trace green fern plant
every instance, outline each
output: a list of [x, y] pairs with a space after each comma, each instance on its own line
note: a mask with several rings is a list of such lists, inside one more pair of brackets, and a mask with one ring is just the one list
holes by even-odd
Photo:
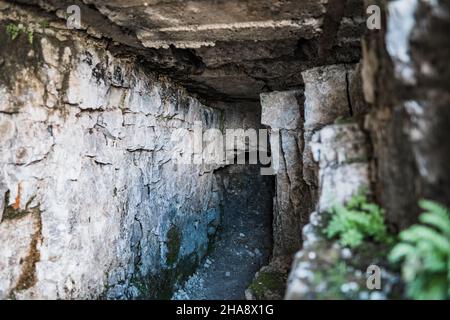
[[389, 234], [385, 223], [384, 212], [377, 204], [369, 203], [365, 194], [361, 193], [352, 198], [345, 206], [338, 204], [331, 209], [331, 219], [325, 231], [328, 238], [331, 239], [338, 238], [340, 244], [352, 248], [357, 248], [366, 240], [373, 240], [382, 243], [391, 243], [393, 238]]
[[403, 280], [405, 280], [408, 297], [419, 300], [428, 299], [446, 299], [450, 298], [450, 289], [449, 285], [450, 277], [450, 211], [444, 207], [434, 202], [430, 201], [422, 200], [419, 205], [426, 211], [419, 218], [420, 224], [415, 225], [400, 233], [400, 238], [401, 242], [394, 247], [389, 256], [390, 263], [401, 263]]

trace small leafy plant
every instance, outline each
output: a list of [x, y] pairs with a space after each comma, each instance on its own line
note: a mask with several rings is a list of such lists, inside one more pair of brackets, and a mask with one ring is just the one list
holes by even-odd
[[384, 212], [377, 204], [369, 203], [365, 194], [361, 193], [352, 198], [345, 206], [338, 204], [331, 209], [331, 219], [325, 231], [329, 239], [338, 238], [341, 245], [353, 248], [357, 248], [362, 244], [364, 240], [373, 240], [377, 242], [390, 244], [393, 238], [389, 234], [385, 223]]
[[20, 27], [14, 24], [11, 23], [6, 26], [6, 32], [10, 38], [10, 39], [14, 41], [20, 35], [21, 29]]
[[6, 26], [6, 32], [12, 41], [16, 40], [19, 36], [21, 33], [25, 33], [27, 36], [28, 42], [33, 45], [34, 35], [34, 31], [30, 28], [28, 27], [26, 28], [21, 25], [16, 25], [12, 23], [11, 23]]
[[450, 277], [450, 211], [444, 207], [434, 202], [424, 200], [420, 202], [421, 208], [427, 211], [419, 217], [420, 224], [415, 225], [400, 233], [400, 238], [401, 242], [394, 247], [389, 256], [390, 263], [396, 263], [401, 262], [403, 280], [405, 281], [407, 293], [408, 297], [419, 300], [428, 299], [446, 299], [450, 298], [450, 289], [449, 285]]

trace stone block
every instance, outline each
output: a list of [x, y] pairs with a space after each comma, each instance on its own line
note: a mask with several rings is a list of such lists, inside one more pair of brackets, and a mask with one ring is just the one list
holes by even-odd
[[261, 94], [262, 118], [261, 120], [262, 124], [274, 129], [298, 130], [302, 128], [303, 122], [303, 95], [302, 91], [287, 91], [283, 92], [274, 92]]

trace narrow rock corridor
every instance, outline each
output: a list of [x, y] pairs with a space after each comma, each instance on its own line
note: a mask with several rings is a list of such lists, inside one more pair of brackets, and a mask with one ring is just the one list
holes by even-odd
[[0, 300], [169, 300], [170, 305], [182, 300], [303, 300], [450, 299], [450, 143], [450, 63], [450, 1], [444, 0], [165, 0], [0, 0]]
[[240, 300], [245, 298], [245, 292], [252, 281], [256, 272], [269, 262], [272, 248], [272, 201], [274, 189], [273, 176], [260, 176], [260, 167], [255, 165], [240, 165], [220, 170], [218, 174], [222, 183], [226, 185], [224, 197], [223, 220], [216, 239], [203, 263], [193, 276], [174, 294], [173, 299], [184, 300]]

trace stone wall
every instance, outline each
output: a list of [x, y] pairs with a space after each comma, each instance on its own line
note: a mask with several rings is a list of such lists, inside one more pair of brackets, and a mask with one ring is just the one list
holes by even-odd
[[450, 7], [448, 1], [432, 1], [400, 0], [396, 1], [378, 1], [381, 7], [387, 9], [382, 13], [383, 21], [382, 29], [368, 32], [364, 42], [364, 65], [363, 69], [365, 98], [374, 105], [367, 124], [373, 142], [376, 165], [376, 188], [378, 199], [386, 210], [389, 221], [401, 229], [415, 222], [420, 211], [417, 204], [419, 199], [425, 198], [437, 201], [445, 205], [450, 205], [450, 172], [447, 167], [450, 162], [450, 148], [447, 142], [450, 122], [450, 114], [447, 109], [450, 102], [450, 71], [448, 60], [450, 53], [450, 41], [448, 36]]
[[337, 203], [344, 203], [349, 200], [351, 196], [358, 194], [360, 192], [371, 192], [370, 169], [370, 150], [367, 136], [363, 131], [360, 124], [356, 123], [336, 124], [327, 126], [314, 134], [311, 144], [314, 158], [319, 167], [318, 179], [319, 183], [319, 190], [318, 203], [316, 209], [319, 213], [329, 210]]
[[[261, 95], [262, 113], [262, 123], [270, 129], [273, 168], [276, 175], [273, 230], [274, 246], [273, 257], [269, 265], [261, 269], [245, 295], [250, 299], [281, 299], [294, 254], [304, 246], [302, 235], [304, 228], [308, 226], [311, 213], [317, 210], [325, 210], [336, 202], [343, 201], [361, 189], [369, 190], [371, 185], [369, 171], [369, 142], [362, 130], [362, 117], [369, 107], [362, 98], [362, 86], [360, 73], [360, 65], [330, 65], [307, 70], [302, 74], [306, 89], [281, 92], [274, 92]], [[277, 284], [277, 291], [263, 282], [268, 279]], [[296, 272], [297, 267], [295, 263], [292, 272]], [[347, 124], [350, 120], [353, 124]]]
[[[359, 123], [345, 123], [326, 126], [314, 134], [311, 144], [315, 162], [319, 165], [319, 172], [318, 179], [320, 187], [318, 209], [311, 214], [310, 221], [302, 230], [303, 248], [296, 254], [289, 277], [285, 299], [291, 300], [328, 299], [360, 299], [364, 296], [355, 296], [353, 292], [346, 292], [344, 283], [349, 283], [354, 286], [363, 286], [365, 281], [363, 271], [345, 270], [341, 276], [338, 269], [341, 263], [352, 259], [350, 250], [328, 240], [324, 234], [324, 225], [329, 219], [328, 211], [337, 203], [344, 203], [363, 189], [368, 191], [370, 187], [369, 161], [370, 157], [367, 137]], [[342, 278], [343, 289], [334, 282], [338, 276]]]
[[[153, 76], [132, 58], [113, 56], [108, 50], [108, 41], [93, 40], [80, 33], [66, 31], [55, 26], [42, 27], [38, 18], [18, 13], [7, 17], [0, 15], [0, 27], [3, 31], [10, 23], [32, 30], [32, 34], [21, 33], [15, 40], [8, 33], [0, 32], [0, 188], [0, 298], [86, 299], [93, 298], [169, 298], [173, 284], [193, 272], [199, 261], [207, 252], [210, 238], [214, 236], [220, 221], [222, 191], [214, 175], [218, 165], [179, 165], [173, 161], [174, 152], [185, 153], [192, 151], [188, 142], [195, 121], [202, 121], [204, 128], [224, 128], [242, 123], [247, 117], [237, 112], [224, 116], [223, 110], [207, 107], [166, 79]], [[189, 130], [188, 136], [176, 135], [180, 128]]]
[[331, 65], [308, 70], [302, 73], [306, 89], [282, 92], [274, 92], [261, 95], [262, 113], [262, 123], [271, 130], [271, 145], [276, 177], [276, 194], [274, 202], [274, 256], [291, 255], [301, 248], [301, 230], [308, 222], [310, 213], [316, 208], [320, 191], [318, 180], [319, 176], [318, 166], [313, 157], [312, 147], [314, 134], [326, 126], [338, 121], [344, 122], [348, 118], [362, 116], [367, 110], [367, 106], [362, 98], [361, 79], [359, 75], [360, 65]]
[[[400, 278], [386, 270], [381, 271], [383, 289], [377, 292], [367, 292], [364, 273], [369, 264], [383, 265], [383, 248], [364, 249], [372, 252], [364, 259], [356, 253], [326, 239], [323, 233], [325, 223], [328, 218], [326, 212], [335, 202], [344, 203], [362, 188], [372, 193], [385, 210], [391, 231], [403, 229], [416, 222], [419, 214], [418, 201], [424, 198], [433, 200], [448, 206], [450, 197], [450, 177], [448, 169], [450, 150], [445, 142], [448, 138], [450, 120], [448, 109], [450, 97], [448, 57], [450, 45], [448, 36], [450, 5], [445, 1], [396, 0], [391, 1], [366, 1], [367, 6], [377, 4], [383, 9], [382, 14], [383, 22], [381, 30], [369, 30], [363, 42], [364, 57], [361, 69], [346, 79], [356, 79], [347, 89], [354, 123], [326, 126], [312, 136], [311, 149], [319, 167], [319, 185], [318, 210], [311, 215], [311, 222], [303, 228], [303, 249], [297, 253], [288, 282], [287, 299], [376, 299], [397, 298]], [[322, 96], [317, 74], [310, 83], [320, 88], [311, 94], [312, 100]], [[332, 117], [332, 105], [326, 106], [326, 101], [318, 105], [327, 110], [326, 115]], [[363, 128], [355, 115], [367, 113]], [[331, 91], [338, 89], [340, 85], [334, 84]], [[360, 71], [364, 81], [357, 79]], [[346, 265], [345, 269], [339, 270], [339, 265]], [[336, 277], [342, 278], [334, 283]], [[310, 85], [305, 81], [306, 89]]]

